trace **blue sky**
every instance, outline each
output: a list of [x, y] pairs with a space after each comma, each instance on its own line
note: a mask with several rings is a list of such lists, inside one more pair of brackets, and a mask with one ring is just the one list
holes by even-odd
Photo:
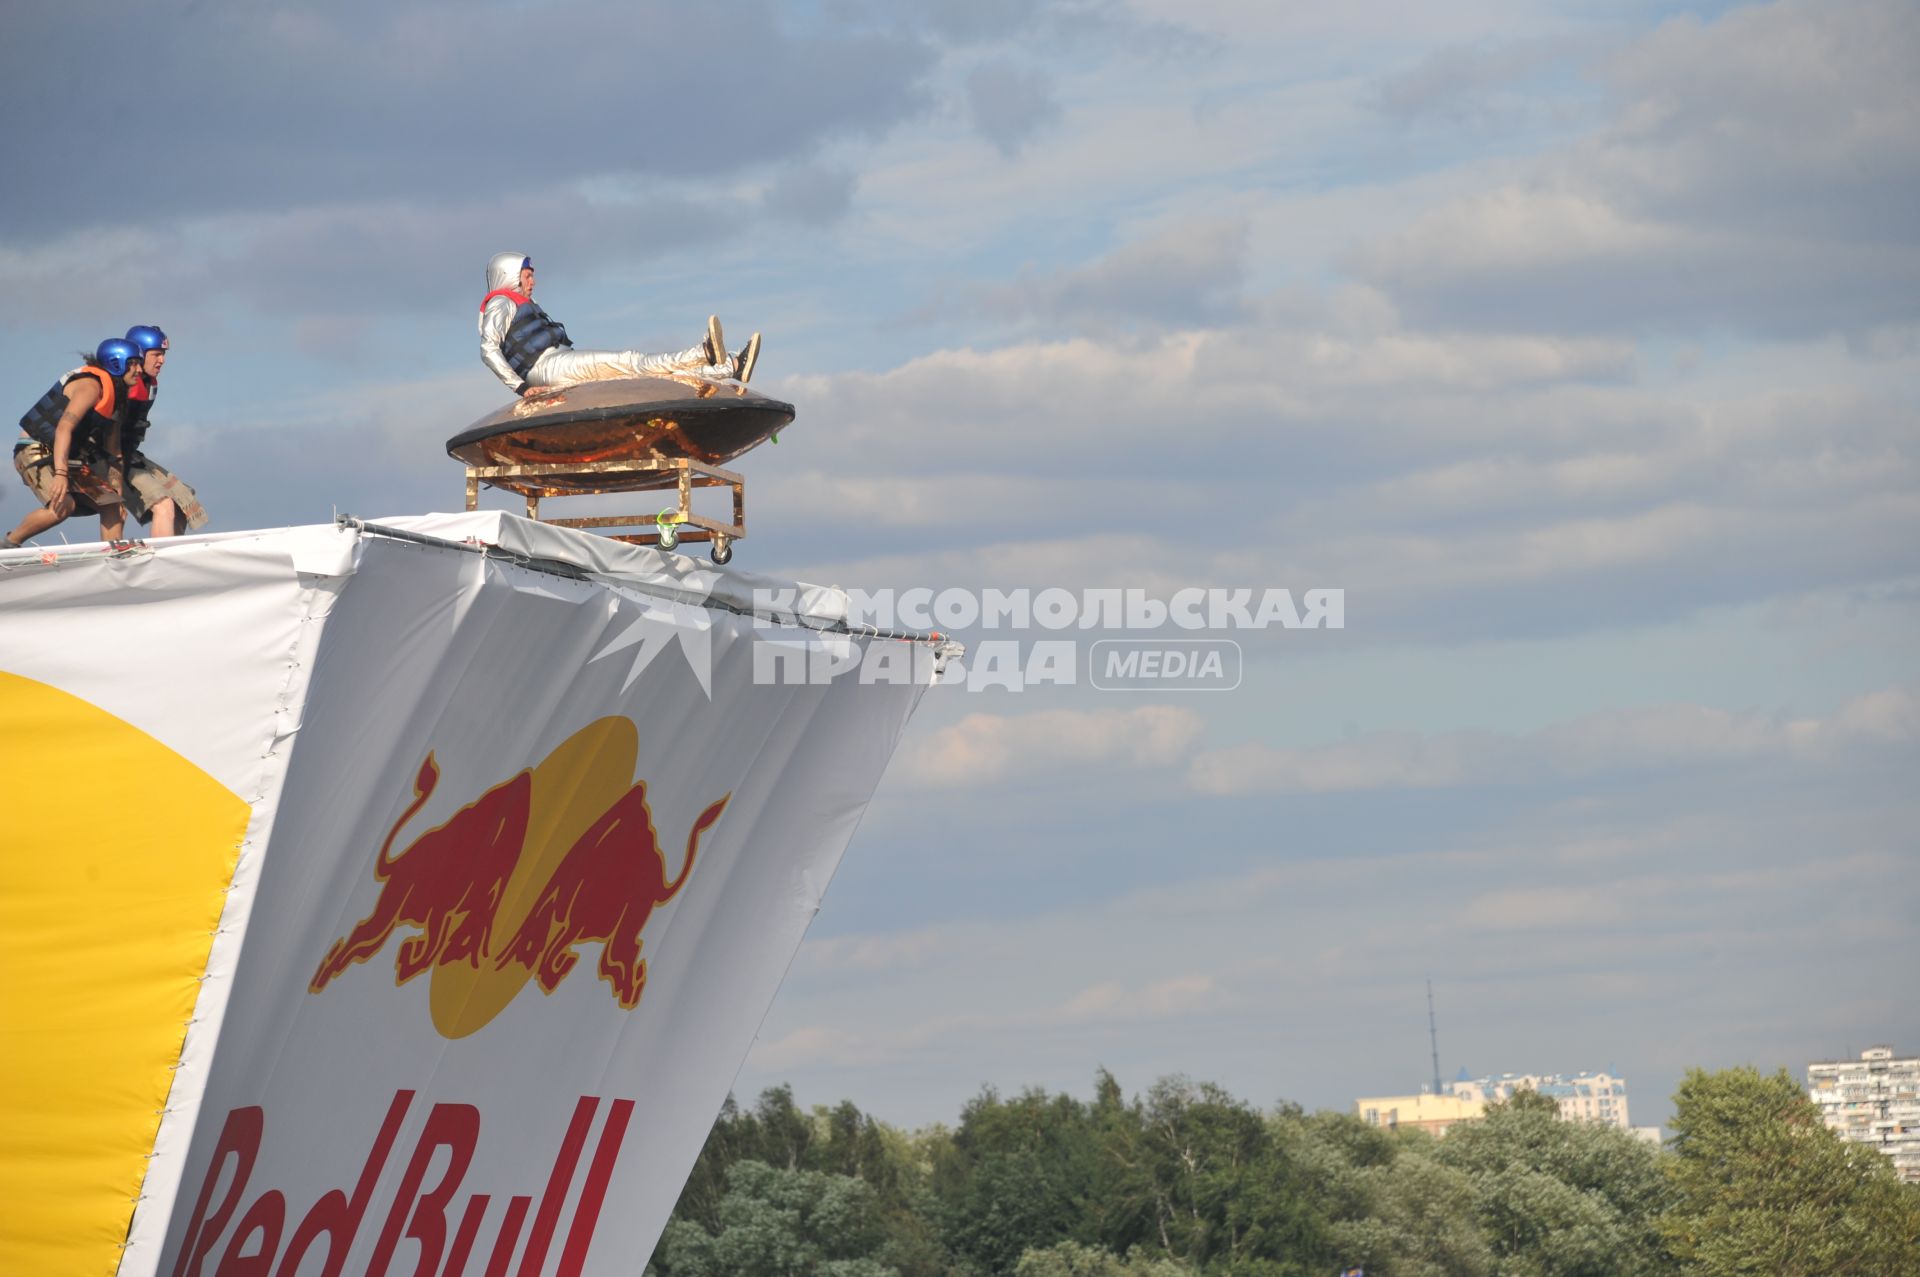
[[710, 310], [767, 340], [756, 384], [799, 405], [797, 425], [750, 461], [753, 526], [739, 565], [852, 587], [1345, 588], [1347, 629], [1246, 635], [1246, 678], [1232, 695], [1110, 694], [1083, 687], [930, 694], [739, 1079], [743, 1091], [790, 1079], [806, 1103], [850, 1098], [901, 1125], [949, 1120], [982, 1084], [1087, 1090], [1102, 1065], [1135, 1090], [1172, 1071], [1319, 1108], [1416, 1086], [1428, 1073], [1423, 980], [1435, 981], [1445, 1072], [1618, 1070], [1650, 1123], [1687, 1065], [1793, 1066], [1885, 1041], [1920, 1050], [1920, 888], [1913, 781], [1920, 758], [1920, 421], [1920, 12], [1898, 0], [1810, 4], [1081, 2], [265, 4], [218, 0], [164, 9], [63, 1], [15, 6], [0, 59], [8, 182], [0, 197], [0, 374], [24, 408], [83, 346], [147, 321], [175, 340], [149, 450], [197, 485], [219, 529], [454, 507], [462, 486], [442, 443], [503, 398], [476, 356], [473, 317], [492, 252], [530, 252], [544, 302], [585, 345], [688, 346]]

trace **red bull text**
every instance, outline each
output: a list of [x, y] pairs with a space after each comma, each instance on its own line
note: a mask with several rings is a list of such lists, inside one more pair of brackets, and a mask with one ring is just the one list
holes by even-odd
[[385, 1277], [399, 1252], [405, 1252], [413, 1274], [447, 1277], [539, 1277], [558, 1245], [557, 1277], [576, 1277], [582, 1271], [635, 1102], [619, 1098], [608, 1103], [571, 1214], [563, 1219], [602, 1100], [581, 1096], [550, 1163], [543, 1188], [496, 1203], [491, 1193], [458, 1194], [480, 1143], [481, 1113], [471, 1104], [435, 1103], [428, 1112], [391, 1197], [375, 1207], [374, 1194], [416, 1093], [396, 1091], [351, 1190], [335, 1188], [319, 1196], [288, 1232], [288, 1195], [276, 1187], [250, 1192], [265, 1130], [265, 1112], [257, 1105], [230, 1110], [208, 1164], [171, 1272], [173, 1277], [238, 1277], [242, 1274], [294, 1274], [318, 1247], [325, 1246], [321, 1277], [339, 1277], [364, 1229], [377, 1228], [364, 1277]]

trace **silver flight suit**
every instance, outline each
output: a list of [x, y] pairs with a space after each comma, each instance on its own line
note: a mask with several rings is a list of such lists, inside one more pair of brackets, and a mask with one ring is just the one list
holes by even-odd
[[[520, 394], [526, 386], [560, 386], [585, 381], [680, 373], [725, 378], [735, 375], [731, 364], [709, 364], [703, 344], [673, 354], [644, 354], [632, 351], [605, 351], [552, 347], [540, 352], [524, 380], [509, 363], [502, 348], [517, 307], [511, 297], [495, 295], [483, 307], [478, 322], [482, 360], [512, 393]], [[520, 271], [527, 255], [519, 253], [500, 253], [490, 259], [486, 273], [487, 293], [502, 289], [518, 289]]]

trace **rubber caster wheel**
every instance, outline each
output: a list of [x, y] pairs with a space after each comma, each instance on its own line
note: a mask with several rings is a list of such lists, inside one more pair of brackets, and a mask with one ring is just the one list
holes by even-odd
[[661, 550], [672, 551], [677, 547], [679, 540], [679, 533], [677, 527], [673, 525], [668, 525], [661, 528], [657, 544]]
[[726, 565], [732, 557], [731, 545], [725, 540], [716, 538], [712, 545], [710, 552], [710, 558], [715, 565]]

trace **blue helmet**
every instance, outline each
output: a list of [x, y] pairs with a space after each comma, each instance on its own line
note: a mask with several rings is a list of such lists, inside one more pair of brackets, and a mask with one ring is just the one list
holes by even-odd
[[95, 358], [102, 367], [115, 377], [124, 376], [130, 367], [141, 359], [141, 351], [131, 342], [118, 338], [110, 338], [100, 343], [95, 353]]
[[170, 343], [165, 333], [158, 326], [146, 325], [137, 325], [127, 331], [124, 339], [139, 349], [143, 354], [157, 349], [163, 351], [169, 348]]

